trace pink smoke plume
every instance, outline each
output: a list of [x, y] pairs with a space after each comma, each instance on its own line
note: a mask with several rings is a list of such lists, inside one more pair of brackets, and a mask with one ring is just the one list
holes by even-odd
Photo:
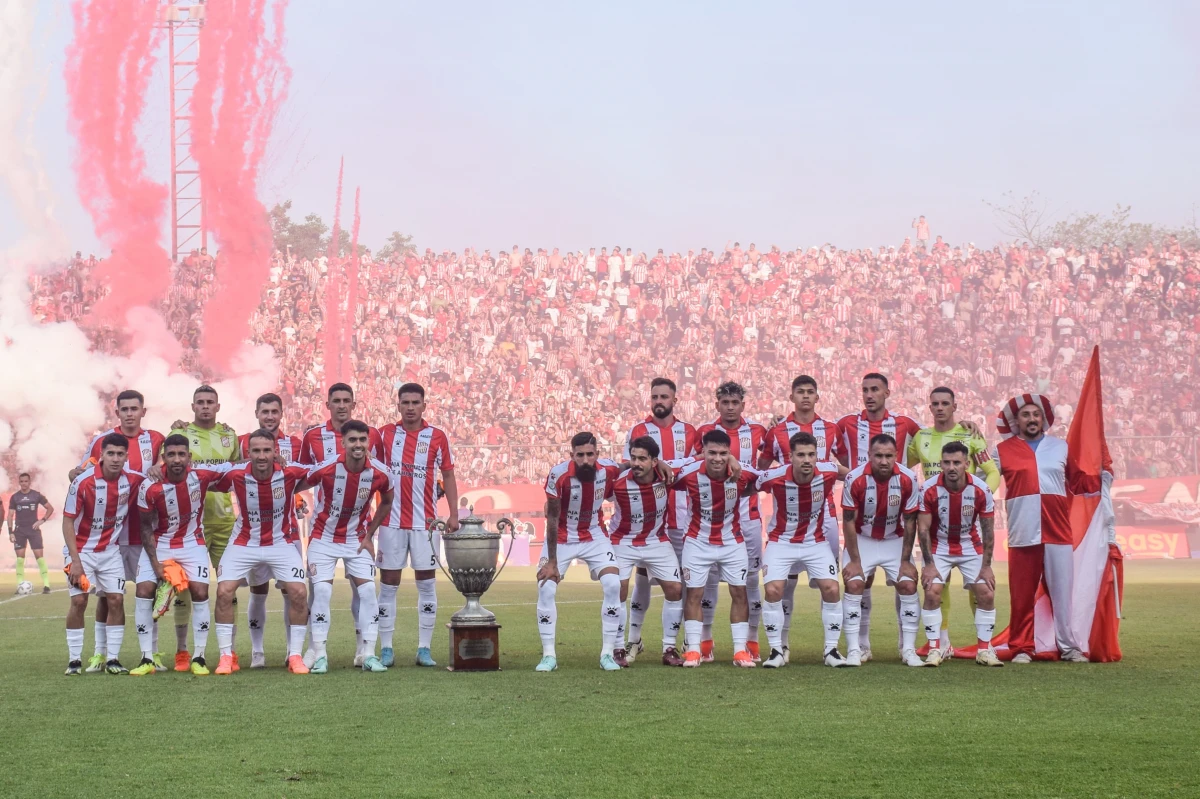
[[136, 135], [154, 62], [156, 3], [121, 0], [76, 0], [72, 7], [75, 35], [68, 52], [65, 75], [68, 97], [69, 127], [78, 145], [75, 156], [78, 190], [99, 237], [114, 250], [98, 269], [96, 277], [110, 292], [92, 310], [98, 320], [124, 326], [126, 313], [134, 307], [152, 305], [165, 294], [170, 278], [170, 257], [160, 243], [168, 193], [167, 187], [146, 177], [145, 155]]
[[325, 375], [328, 383], [341, 382], [343, 377], [341, 336], [342, 330], [340, 306], [343, 288], [342, 284], [339, 245], [341, 231], [340, 220], [343, 187], [344, 157], [339, 161], [339, 169], [332, 231], [327, 257], [327, 270], [323, 340]]
[[205, 306], [201, 347], [207, 363], [219, 370], [228, 370], [241, 345], [249, 338], [249, 319], [259, 304], [263, 287], [268, 280], [273, 242], [265, 208], [256, 195], [258, 175], [278, 109], [284, 99], [291, 75], [283, 54], [286, 0], [275, 0], [271, 5], [271, 32], [267, 36], [267, 0], [210, 0], [201, 37], [195, 89], [193, 95], [192, 148], [205, 198], [206, 223], [219, 248], [215, 291]]
[[359, 244], [361, 187], [356, 187], [352, 231], [351, 258], [347, 265], [346, 286], [347, 304], [344, 323], [345, 329], [342, 338], [342, 363], [344, 373], [349, 371], [349, 361], [352, 350], [356, 321], [356, 311], [359, 301], [358, 295], [359, 287]]

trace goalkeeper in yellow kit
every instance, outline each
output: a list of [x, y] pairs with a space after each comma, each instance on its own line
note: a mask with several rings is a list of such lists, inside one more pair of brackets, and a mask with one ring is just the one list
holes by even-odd
[[[178, 422], [172, 425], [172, 433], [181, 433], [188, 438], [193, 465], [199, 466], [241, 461], [237, 435], [233, 428], [216, 420], [220, 407], [218, 395], [212, 386], [202, 385], [193, 394], [192, 408], [195, 419], [189, 424]], [[214, 568], [218, 568], [221, 557], [231, 537], [235, 519], [231, 494], [227, 493], [209, 492], [206, 497], [203, 519], [204, 538]], [[190, 655], [187, 645], [190, 611], [190, 597], [185, 593], [176, 596], [174, 611], [177, 640], [175, 671], [187, 671], [190, 667]]]
[[[923, 481], [938, 476], [941, 470], [942, 449], [944, 445], [957, 441], [967, 446], [974, 473], [986, 482], [990, 490], [995, 492], [1001, 483], [999, 471], [989, 455], [986, 441], [979, 431], [968, 430], [956, 421], [955, 414], [957, 409], [954, 392], [949, 387], [937, 387], [930, 393], [929, 408], [934, 421], [933, 427], [923, 428], [910, 440], [906, 461], [910, 468], [921, 467]], [[944, 659], [953, 656], [948, 632], [949, 614], [947, 602], [951, 593], [943, 590], [940, 647]], [[927, 644], [918, 654], [925, 657], [928, 648]], [[969, 597], [974, 610], [974, 593]]]

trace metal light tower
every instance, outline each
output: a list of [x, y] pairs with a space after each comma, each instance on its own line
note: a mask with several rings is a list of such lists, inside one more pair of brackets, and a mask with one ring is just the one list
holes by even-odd
[[161, 23], [167, 30], [169, 53], [170, 134], [171, 255], [174, 262], [191, 250], [208, 246], [204, 204], [199, 170], [191, 151], [192, 98], [197, 76], [201, 30], [206, 16], [205, 3], [199, 2], [169, 4], [162, 10]]

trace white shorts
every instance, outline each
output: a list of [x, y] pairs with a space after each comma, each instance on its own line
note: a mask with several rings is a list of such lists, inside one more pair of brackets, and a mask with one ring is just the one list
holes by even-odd
[[975, 584], [979, 582], [979, 574], [983, 565], [982, 555], [973, 553], [956, 556], [938, 553], [934, 553], [933, 560], [939, 572], [939, 577], [934, 579], [935, 583], [945, 583], [949, 580], [951, 568], [958, 568], [963, 578], [963, 587], [968, 590]]
[[651, 579], [661, 582], [680, 582], [680, 564], [671, 543], [655, 539], [649, 541], [643, 546], [635, 546], [623, 543], [613, 547], [619, 572], [620, 579], [624, 581], [629, 579], [635, 567], [645, 567]]
[[[161, 564], [168, 560], [175, 560], [185, 570], [189, 583], [195, 582], [207, 585], [210, 580], [210, 564], [209, 553], [204, 545], [191, 545], [179, 548], [161, 547], [156, 548], [156, 556]], [[139, 563], [137, 574], [137, 583], [157, 582], [157, 577], [152, 568], [149, 555], [143, 550]]]
[[142, 545], [135, 545], [120, 544], [120, 552], [124, 573], [124, 577], [126, 581], [131, 581], [137, 579], [140, 561], [143, 551]]
[[666, 531], [668, 538], [675, 552], [677, 560], [681, 561], [684, 543], [686, 536], [686, 530], [681, 528], [667, 528]]
[[[858, 534], [857, 538], [861, 564], [864, 580], [868, 578], [876, 568], [882, 568], [886, 575], [888, 585], [895, 585], [899, 577], [900, 559], [903, 547], [903, 538], [890, 538], [879, 540]], [[842, 567], [849, 563], [849, 555], [847, 550], [843, 548], [842, 555]]]
[[805, 571], [808, 575], [810, 587], [816, 587], [816, 580], [838, 580], [838, 570], [834, 556], [826, 542], [791, 543], [782, 541], [774, 541], [767, 544], [764, 556], [765, 582], [785, 581], [789, 575]]
[[[270, 581], [272, 574], [271, 568], [264, 563], [252, 569], [247, 578], [242, 581], [245, 585], [257, 587], [266, 584]], [[292, 544], [301, 558], [301, 562], [304, 562], [303, 553], [303, 548], [301, 540], [298, 536]], [[275, 588], [279, 590], [285, 590], [286, 581], [276, 579], [275, 584]]]
[[434, 530], [431, 545], [429, 532], [425, 530], [388, 527], [380, 527], [378, 532], [376, 565], [381, 569], [400, 570], [409, 564], [413, 570], [435, 570], [439, 567], [436, 554], [440, 549], [440, 534]]
[[227, 546], [218, 566], [218, 582], [247, 580], [258, 567], [265, 567], [265, 574], [285, 583], [300, 582], [306, 578], [306, 572], [300, 554], [293, 544], [284, 542], [267, 546], [255, 547], [231, 544]]
[[763, 541], [761, 520], [754, 520], [742, 526], [742, 532], [745, 543], [749, 571], [760, 571], [763, 567]]
[[[124, 594], [126, 581], [122, 554], [117, 546], [111, 546], [101, 552], [79, 552], [84, 572], [90, 584], [88, 592], [81, 590], [69, 584], [69, 595], [74, 596], [87, 593], [99, 595]], [[69, 551], [64, 547], [64, 562], [70, 563]]]
[[681, 564], [683, 580], [688, 588], [698, 588], [707, 585], [710, 571], [718, 567], [720, 579], [732, 586], [745, 586], [749, 567], [746, 546], [742, 544], [716, 545], [701, 541], [697, 538], [688, 538], [685, 542]]
[[307, 554], [309, 578], [315, 582], [326, 582], [334, 579], [337, 560], [341, 558], [346, 576], [366, 580], [373, 580], [375, 575], [375, 565], [372, 559], [364, 550], [360, 550], [358, 541], [337, 544], [320, 539], [314, 539], [309, 542]]
[[835, 516], [831, 513], [827, 512], [823, 529], [823, 533], [836, 562], [840, 559], [840, 538], [838, 524]]
[[[603, 568], [617, 568], [616, 556], [610, 543], [605, 537], [588, 542], [569, 544], [558, 544], [556, 551], [557, 567], [561, 577], [565, 577], [570, 564], [574, 560], [581, 560], [586, 564], [593, 580], [598, 579], [599, 573]], [[540, 560], [539, 567], [548, 561], [544, 555]]]

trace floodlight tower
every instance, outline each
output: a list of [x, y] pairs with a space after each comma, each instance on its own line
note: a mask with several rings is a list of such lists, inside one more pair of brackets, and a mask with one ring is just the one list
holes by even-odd
[[159, 24], [167, 30], [169, 54], [170, 148], [171, 252], [173, 261], [178, 261], [181, 254], [207, 246], [207, 232], [203, 194], [198, 166], [192, 154], [192, 99], [197, 77], [197, 69], [200, 47], [200, 34], [206, 18], [205, 0], [190, 2], [171, 2], [162, 9]]

